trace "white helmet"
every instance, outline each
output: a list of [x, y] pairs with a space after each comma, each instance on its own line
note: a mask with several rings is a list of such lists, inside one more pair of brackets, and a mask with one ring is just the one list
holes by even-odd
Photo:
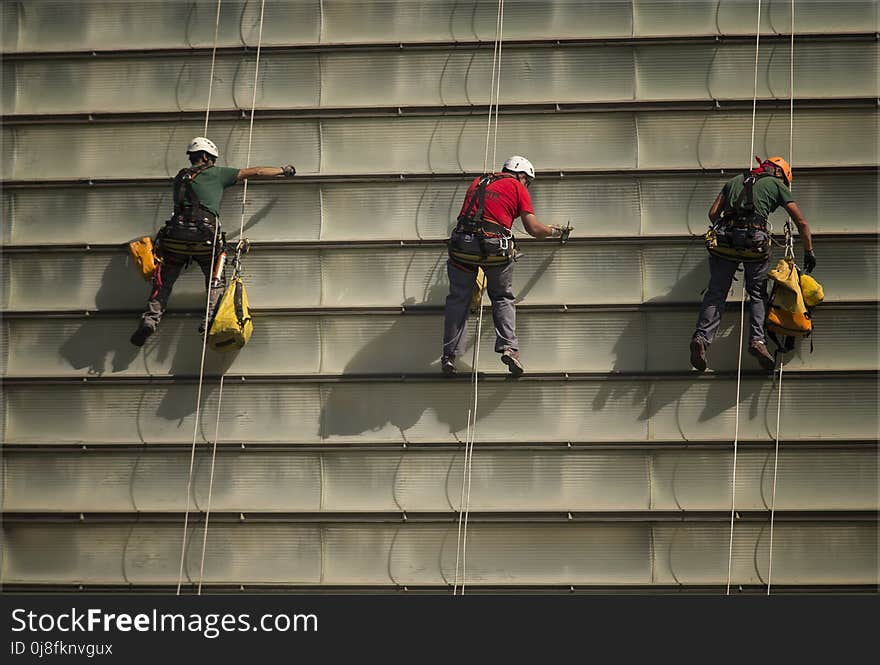
[[196, 137], [192, 139], [187, 148], [187, 154], [202, 151], [215, 158], [215, 159], [219, 157], [219, 151], [214, 143], [210, 140], [204, 137]]
[[535, 173], [533, 165], [529, 160], [522, 156], [514, 155], [506, 160], [503, 165], [503, 169], [515, 173], [523, 173], [533, 180], [535, 177]]

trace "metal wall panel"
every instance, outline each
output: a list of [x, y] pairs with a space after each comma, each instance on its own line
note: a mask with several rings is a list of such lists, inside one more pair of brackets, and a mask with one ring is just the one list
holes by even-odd
[[[472, 585], [629, 585], [724, 584], [727, 578], [728, 530], [726, 525], [693, 523], [679, 526], [639, 524], [496, 525], [472, 524], [468, 531], [467, 584]], [[208, 532], [204, 583], [316, 585], [451, 585], [455, 579], [456, 534], [454, 525], [283, 525], [277, 524], [213, 524]], [[2, 578], [6, 584], [177, 584], [182, 534], [181, 525], [128, 525], [5, 525], [6, 547]], [[825, 522], [777, 523], [774, 534], [773, 584], [872, 584], [876, 582], [877, 524], [859, 523], [841, 525]], [[733, 584], [766, 584], [769, 551], [766, 525], [743, 524], [735, 531], [731, 578]], [[200, 529], [194, 527], [187, 549], [184, 582], [198, 582], [202, 537]]]
[[[731, 502], [732, 448], [720, 450], [653, 451], [633, 450], [476, 450], [473, 458], [469, 508], [473, 512], [728, 511]], [[345, 451], [316, 453], [219, 451], [216, 460], [210, 509], [215, 512], [305, 513], [310, 512], [445, 512], [460, 509], [463, 451]], [[86, 453], [6, 452], [4, 509], [11, 512], [87, 513], [185, 511], [190, 454], [183, 452], [91, 452]], [[788, 449], [780, 450], [775, 510], [878, 510], [877, 448], [868, 446], [864, 450]], [[740, 450], [737, 459], [736, 507], [740, 510], [769, 510], [773, 503], [774, 451]], [[189, 509], [206, 512], [211, 474], [211, 455], [201, 450], [196, 458]]]
[[[754, 65], [754, 46], [734, 43], [721, 45], [567, 46], [558, 49], [512, 46], [503, 50], [501, 87], [505, 104], [610, 102], [636, 100], [751, 99], [754, 91], [751, 73]], [[467, 105], [488, 104], [493, 58], [490, 50], [469, 48], [434, 50], [394, 50], [370, 52], [313, 52], [269, 53], [261, 57], [256, 107], [262, 109]], [[3, 64], [3, 78], [14, 94], [4, 95], [3, 114], [37, 114], [111, 112], [204, 111], [210, 80], [210, 57], [175, 56], [169, 57], [11, 61]], [[797, 45], [795, 89], [798, 98], [877, 97], [877, 44], [868, 42], [807, 43]], [[216, 60], [211, 99], [211, 109], [249, 109], [253, 100], [254, 55], [222, 55]], [[789, 45], [772, 43], [760, 52], [758, 98], [785, 98], [789, 96]], [[122, 88], [118, 83], [121, 78], [129, 83]]]
[[[253, 241], [302, 241], [315, 240], [440, 239], [448, 236], [471, 178], [456, 181], [434, 180], [429, 181], [324, 183], [255, 181], [249, 185], [245, 219], [245, 235]], [[701, 234], [706, 229], [708, 209], [727, 178], [671, 175], [661, 177], [539, 177], [530, 190], [538, 217], [550, 223], [573, 222], [573, 237]], [[171, 186], [127, 186], [114, 187], [5, 188], [2, 194], [5, 217], [2, 240], [6, 244], [123, 243], [141, 235], [154, 235], [171, 212]], [[814, 233], [873, 233], [877, 231], [878, 177], [869, 173], [795, 175], [796, 198]], [[240, 224], [242, 187], [228, 189], [221, 210], [228, 236], [237, 235]], [[780, 232], [786, 214], [779, 210], [770, 217], [775, 229]], [[524, 234], [519, 221], [514, 228]]]
[[[255, 317], [255, 332], [245, 351], [235, 354], [207, 353], [205, 367], [206, 375], [341, 374], [414, 374], [439, 372], [443, 315], [300, 315], [266, 314]], [[2, 376], [151, 376], [198, 375], [201, 357], [201, 338], [196, 332], [200, 318], [168, 316], [162, 323], [161, 332], [150, 340], [142, 353], [127, 341], [137, 324], [136, 317], [88, 318], [8, 318], [0, 324], [6, 341], [0, 360]], [[625, 312], [572, 311], [551, 313], [520, 310], [517, 323], [521, 359], [529, 372], [644, 372], [685, 371], [690, 368], [688, 344], [697, 318], [696, 304], [691, 311]], [[878, 309], [841, 309], [828, 305], [818, 308], [813, 316], [817, 343], [811, 353], [809, 341], [799, 343], [794, 353], [786, 356], [786, 370], [880, 370], [877, 348], [869, 344], [853, 344], [853, 339], [869, 340], [878, 328]], [[738, 312], [726, 315], [710, 354], [710, 367], [715, 370], [736, 370], [740, 335]], [[494, 352], [494, 334], [490, 326], [490, 311], [484, 311], [485, 330], [480, 356], [481, 372], [508, 373]], [[472, 358], [469, 351], [459, 361], [461, 371], [467, 371]], [[552, 329], [555, 341], [547, 345], [547, 335]], [[753, 367], [753, 360], [746, 359], [746, 368]]]
[[[650, 380], [608, 379], [570, 381], [497, 381], [482, 383], [476, 441], [564, 441], [733, 440], [738, 389], [734, 378], [713, 380], [673, 379]], [[219, 442], [303, 443], [458, 442], [465, 438], [470, 393], [463, 382], [439, 379], [435, 381], [316, 383], [263, 383], [231, 381], [225, 385], [219, 423]], [[5, 443], [51, 444], [56, 443], [191, 443], [197, 392], [196, 384], [150, 385], [119, 385], [95, 382], [60, 385], [7, 385], [3, 396]], [[789, 442], [802, 439], [837, 441], [869, 439], [877, 434], [877, 381], [872, 378], [834, 378], [790, 379], [782, 395], [781, 431]], [[739, 435], [742, 440], [771, 440], [776, 430], [777, 390], [768, 377], [744, 377], [740, 392]], [[218, 384], [209, 380], [203, 391], [198, 440], [212, 441], [217, 424]], [[835, 428], [828, 428], [828, 413], [835, 413]]]
[[[497, 155], [527, 154], [540, 170], [707, 168], [748, 167], [752, 113], [747, 111], [707, 112], [650, 111], [643, 112], [522, 114], [500, 119]], [[446, 173], [483, 171], [486, 120], [482, 115], [304, 120], [263, 119], [255, 124], [251, 162], [257, 164], [295, 163], [300, 174]], [[3, 179], [28, 180], [170, 177], [181, 167], [182, 151], [192, 136], [203, 133], [202, 121], [178, 122], [112, 123], [78, 126], [74, 133], [68, 124], [4, 125], [2, 135], [11, 157], [3, 162]], [[814, 166], [872, 166], [878, 161], [876, 112], [870, 109], [800, 110], [794, 129], [794, 140], [799, 149], [798, 164]], [[757, 114], [754, 152], [761, 155], [788, 154], [788, 113], [762, 111]], [[246, 161], [248, 122], [244, 120], [213, 122], [211, 133], [221, 151], [220, 163], [242, 167]], [[43, 158], [64, 144], [70, 159], [48, 161]]]
[[[214, 0], [200, 0], [186, 3], [164, 0], [145, 3], [128, 0], [86, 0], [74, 6], [62, 0], [32, 0], [3, 4], [4, 48], [5, 52], [211, 46], [216, 7]], [[267, 45], [457, 41], [491, 41], [495, 35], [496, 3], [484, 0], [433, 0], [429, 3], [417, 3], [410, 0], [384, 0], [368, 2], [345, 0], [267, 1], [262, 41]], [[537, 5], [529, 0], [509, 0], [505, 5], [505, 39], [562, 39], [604, 37], [752, 34], [755, 29], [755, 10], [753, 0], [689, 0], [685, 6], [674, 0], [608, 0], [586, 3], [563, 0], [547, 0]], [[799, 33], [874, 32], [877, 28], [876, 4], [871, 0], [843, 0], [832, 3], [806, 2], [797, 7], [795, 29]], [[256, 45], [260, 6], [242, 0], [228, 0], [222, 4], [219, 46]], [[762, 15], [761, 32], [786, 33], [791, 22], [787, 3], [769, 3]]]
[[[254, 249], [245, 260], [244, 274], [252, 307], [261, 308], [443, 305], [448, 290], [445, 247], [439, 246], [376, 248]], [[688, 243], [652, 244], [579, 243], [562, 246], [554, 242], [529, 244], [514, 271], [514, 292], [523, 304], [623, 304], [671, 302], [698, 302], [708, 281], [707, 254], [701, 240]], [[149, 288], [130, 265], [127, 253], [87, 252], [23, 253], [8, 254], [0, 268], [3, 279], [0, 307], [14, 311], [96, 309], [111, 310], [139, 308], [146, 299]], [[827, 302], [877, 299], [878, 243], [869, 241], [848, 241], [823, 244], [818, 278], [823, 285]], [[194, 266], [177, 283], [170, 304], [172, 309], [204, 307], [204, 289], [200, 271]], [[730, 298], [740, 300], [739, 285], [735, 285]]]

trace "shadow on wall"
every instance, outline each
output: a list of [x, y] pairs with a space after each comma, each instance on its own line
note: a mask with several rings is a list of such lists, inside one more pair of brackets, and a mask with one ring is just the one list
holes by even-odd
[[[364, 376], [376, 373], [377, 357], [387, 356], [389, 349], [406, 349], [407, 353], [414, 353], [418, 357], [407, 359], [427, 373], [436, 373], [438, 382], [445, 386], [455, 386], [453, 399], [440, 399], [432, 403], [417, 403], [411, 399], [389, 399], [406, 393], [394, 383], [389, 390], [385, 389], [386, 384], [372, 391], [368, 384], [328, 384], [322, 407], [320, 433], [322, 439], [334, 436], [352, 436], [371, 431], [378, 431], [390, 424], [399, 431], [403, 440], [407, 439], [406, 432], [418, 424], [426, 411], [432, 411], [432, 417], [448, 426], [450, 434], [466, 430], [472, 392], [465, 381], [470, 375], [471, 368], [467, 363], [468, 353], [463, 356], [459, 366], [461, 380], [448, 380], [441, 377], [439, 370], [443, 331], [441, 326], [432, 338], [414, 345], [404, 325], [403, 318], [399, 318], [382, 337], [366, 344], [343, 369], [344, 376]], [[449, 287], [441, 277], [446, 265], [445, 259], [437, 264], [423, 295], [422, 303], [416, 303], [414, 298], [408, 299], [403, 305], [442, 302]], [[506, 382], [502, 384], [492, 383], [492, 389], [481, 392], [478, 421], [495, 411], [505, 400], [512, 388], [512, 384]], [[445, 391], [437, 391], [444, 397], [451, 393]], [[494, 334], [490, 322], [487, 334]]]
[[[76, 369], [88, 368], [88, 374], [100, 376], [108, 371], [107, 365], [108, 357], [112, 356], [111, 372], [121, 372], [129, 367], [137, 355], [138, 349], [129, 343], [129, 336], [136, 326], [136, 321], [133, 320], [131, 331], [125, 336], [108, 333], [106, 326], [102, 326], [100, 321], [92, 319], [85, 322], [61, 347], [60, 351], [63, 357]], [[142, 282], [146, 291], [150, 287], [139, 278], [129, 263], [127, 256], [119, 255], [111, 259], [103, 275], [100, 287], [95, 297], [97, 311], [105, 311], [112, 308], [118, 299], [119, 283]]]
[[[602, 410], [609, 401], [631, 399], [632, 404], [643, 403], [643, 408], [638, 420], [648, 420], [671, 404], [678, 405], [685, 392], [689, 389], [689, 384], [680, 382], [680, 388], [676, 390], [669, 389], [672, 384], [664, 381], [663, 389], [658, 391], [658, 380], [639, 382], [605, 381], [593, 402], [594, 410]], [[683, 302], [694, 301], [693, 310], [694, 328], [698, 317], [700, 293], [693, 290], [693, 283], [708, 283], [708, 259], [704, 258], [694, 268], [683, 274], [669, 292], [662, 298], [652, 298], [645, 303], [664, 302]], [[709, 385], [705, 406], [697, 419], [701, 422], [711, 420], [733, 406], [732, 395], [725, 382], [715, 381]], [[626, 341], [642, 334], [643, 320], [635, 319], [624, 330], [614, 348], [615, 363], [612, 371], [618, 372], [630, 370], [631, 364], [623, 356], [631, 347]], [[757, 417], [758, 403], [762, 382], [749, 381], [741, 383], [741, 401], [750, 400], [750, 418]], [[691, 369], [689, 351], [690, 336], [678, 340], [675, 348], [663, 351], [676, 356], [683, 371]], [[724, 315], [718, 335], [719, 339], [729, 334], [739, 321], [729, 312]], [[744, 353], [744, 363], [752, 359]], [[734, 289], [742, 282], [734, 282]], [[741, 281], [742, 275], [738, 274], [737, 279]]]

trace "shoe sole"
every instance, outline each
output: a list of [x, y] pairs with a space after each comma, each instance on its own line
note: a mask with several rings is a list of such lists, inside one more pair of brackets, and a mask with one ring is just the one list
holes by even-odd
[[445, 365], [441, 364], [441, 370], [444, 376], [451, 377], [457, 373], [456, 369], [454, 365]]
[[149, 338], [156, 331], [152, 330], [145, 333], [141, 333], [139, 329], [131, 336], [129, 341], [133, 345], [137, 347], [142, 347]]
[[748, 353], [757, 359], [761, 367], [767, 371], [773, 371], [775, 368], [775, 359], [769, 358], [758, 352], [750, 348]]
[[503, 363], [507, 366], [510, 373], [515, 377], [521, 376], [524, 372], [524, 368], [517, 359], [511, 356], [507, 355], [502, 355], [501, 359]]
[[692, 341], [690, 345], [690, 350], [691, 354], [690, 359], [692, 366], [699, 371], [702, 372], [707, 369], [707, 363], [702, 353], [701, 355], [701, 346], [696, 341]]

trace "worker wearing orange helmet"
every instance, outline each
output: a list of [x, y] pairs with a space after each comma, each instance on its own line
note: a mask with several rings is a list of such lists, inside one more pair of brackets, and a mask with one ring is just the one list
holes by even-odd
[[695, 332], [690, 343], [691, 365], [700, 372], [707, 368], [706, 353], [718, 330], [727, 297], [736, 271], [742, 262], [750, 311], [750, 333], [749, 351], [767, 371], [774, 369], [775, 359], [767, 349], [764, 338], [766, 311], [766, 282], [769, 266], [771, 241], [767, 217], [779, 207], [784, 207], [795, 224], [804, 245], [804, 267], [807, 273], [812, 272], [816, 264], [810, 229], [791, 192], [792, 170], [782, 157], [772, 157], [763, 161], [757, 158], [760, 165], [749, 172], [738, 175], [727, 182], [708, 212], [713, 242], [706, 245], [709, 249], [710, 281], [702, 302]]

